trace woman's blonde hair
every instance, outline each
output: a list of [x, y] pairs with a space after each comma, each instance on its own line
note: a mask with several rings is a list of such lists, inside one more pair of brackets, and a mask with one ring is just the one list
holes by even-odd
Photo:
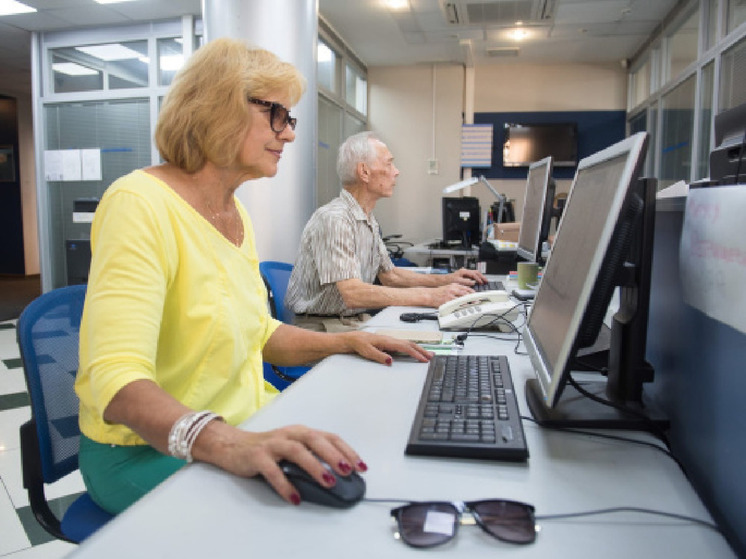
[[211, 41], [197, 50], [175, 77], [162, 105], [155, 133], [156, 144], [163, 159], [189, 173], [200, 170], [208, 160], [219, 166], [226, 166], [236, 160], [244, 135], [250, 123], [249, 97], [259, 98], [280, 93], [287, 94], [292, 106], [298, 102], [305, 89], [306, 80], [294, 66], [281, 60], [274, 54], [263, 49], [249, 47], [242, 41], [226, 38]]

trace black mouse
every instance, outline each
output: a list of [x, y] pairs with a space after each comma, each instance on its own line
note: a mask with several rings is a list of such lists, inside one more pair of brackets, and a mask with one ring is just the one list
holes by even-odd
[[332, 471], [328, 465], [324, 464], [337, 481], [333, 487], [327, 488], [319, 484], [311, 475], [296, 464], [286, 460], [282, 460], [278, 464], [285, 475], [298, 491], [302, 501], [314, 502], [321, 505], [339, 508], [351, 507], [364, 497], [366, 488], [364, 479], [355, 471], [346, 476], [339, 475]]

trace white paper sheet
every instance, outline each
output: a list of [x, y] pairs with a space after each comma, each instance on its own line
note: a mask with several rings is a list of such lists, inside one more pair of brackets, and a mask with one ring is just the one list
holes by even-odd
[[81, 149], [82, 180], [87, 181], [98, 181], [102, 180], [101, 157], [101, 149]]
[[70, 149], [66, 150], [61, 150], [62, 158], [62, 181], [78, 181], [82, 180], [81, 159], [81, 151], [78, 149]]
[[46, 150], [44, 154], [45, 180], [50, 181], [59, 181], [63, 180], [62, 153], [58, 150]]
[[712, 318], [746, 333], [746, 290], [744, 286], [746, 279], [746, 236], [743, 232], [744, 216], [746, 212], [746, 186], [730, 186], [709, 188], [691, 189], [688, 196], [680, 247], [680, 269], [684, 299], [686, 303], [700, 310]]

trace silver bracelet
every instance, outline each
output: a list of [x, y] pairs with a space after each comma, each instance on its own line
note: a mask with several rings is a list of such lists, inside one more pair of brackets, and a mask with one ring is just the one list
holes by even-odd
[[168, 451], [171, 456], [191, 462], [193, 461], [191, 453], [194, 444], [198, 435], [210, 421], [217, 419], [222, 420], [222, 417], [208, 410], [201, 411], [191, 411], [184, 415], [175, 422], [170, 430], [168, 442]]

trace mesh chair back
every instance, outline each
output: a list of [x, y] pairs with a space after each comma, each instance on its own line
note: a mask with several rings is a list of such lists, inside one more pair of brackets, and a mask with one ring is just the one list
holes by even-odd
[[80, 433], [78, 422], [79, 402], [73, 387], [78, 365], [78, 350], [79, 330], [86, 288], [84, 284], [56, 289], [42, 295], [27, 306], [18, 321], [17, 328], [18, 340], [38, 435], [44, 481], [50, 484], [78, 468], [79, 437]]
[[292, 322], [291, 312], [285, 308], [284, 301], [291, 273], [294, 265], [286, 263], [274, 261], [263, 261], [259, 266], [261, 274], [270, 293], [270, 308], [273, 316], [284, 323], [288, 324]]

